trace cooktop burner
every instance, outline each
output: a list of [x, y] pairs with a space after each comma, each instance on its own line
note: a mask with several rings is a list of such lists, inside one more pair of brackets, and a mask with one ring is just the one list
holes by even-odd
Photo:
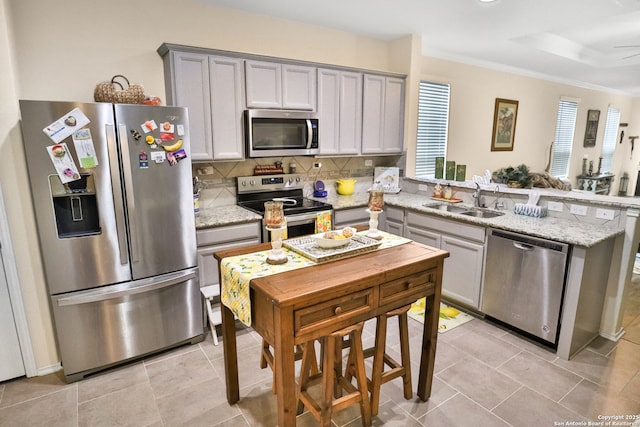
[[237, 204], [259, 214], [264, 214], [264, 202], [272, 200], [279, 200], [283, 202], [283, 209], [286, 216], [312, 212], [324, 211], [332, 209], [332, 205], [327, 203], [313, 200], [303, 197], [303, 189], [304, 183], [301, 176], [285, 174], [281, 175], [254, 176], [246, 177], [238, 177], [237, 182], [238, 185]]

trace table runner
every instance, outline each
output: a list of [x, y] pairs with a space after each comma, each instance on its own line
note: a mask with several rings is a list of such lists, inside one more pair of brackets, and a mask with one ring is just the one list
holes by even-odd
[[[274, 265], [265, 262], [270, 250], [261, 251], [222, 259], [220, 265], [222, 281], [221, 286], [221, 302], [229, 308], [239, 320], [247, 326], [251, 326], [250, 284], [251, 279], [284, 272], [315, 265], [313, 261], [295, 252], [282, 247], [289, 259], [286, 264]], [[379, 231], [383, 238], [380, 246], [376, 250], [387, 248], [410, 242], [410, 239]], [[367, 230], [358, 233], [366, 236]]]

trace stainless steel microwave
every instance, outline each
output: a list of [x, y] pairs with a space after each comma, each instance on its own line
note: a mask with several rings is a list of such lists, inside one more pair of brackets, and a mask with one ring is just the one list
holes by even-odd
[[248, 157], [272, 157], [313, 155], [318, 154], [318, 119], [316, 114], [311, 112], [283, 110], [260, 110], [250, 109], [245, 111], [245, 135]]

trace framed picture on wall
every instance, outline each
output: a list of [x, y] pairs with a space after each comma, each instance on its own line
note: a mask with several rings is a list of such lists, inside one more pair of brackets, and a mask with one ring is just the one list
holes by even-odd
[[596, 138], [600, 112], [599, 110], [588, 110], [585, 134], [584, 141], [584, 147], [594, 147], [596, 144]]
[[514, 100], [503, 99], [497, 98], [495, 101], [494, 116], [493, 131], [492, 136], [491, 151], [513, 151], [518, 105], [518, 101]]

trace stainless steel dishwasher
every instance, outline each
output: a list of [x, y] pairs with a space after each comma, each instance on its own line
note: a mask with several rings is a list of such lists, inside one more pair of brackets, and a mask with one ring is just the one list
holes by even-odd
[[570, 245], [505, 231], [490, 229], [489, 234], [486, 259], [482, 311], [490, 317], [539, 338], [555, 348], [560, 326], [560, 313], [564, 291], [565, 279]]

